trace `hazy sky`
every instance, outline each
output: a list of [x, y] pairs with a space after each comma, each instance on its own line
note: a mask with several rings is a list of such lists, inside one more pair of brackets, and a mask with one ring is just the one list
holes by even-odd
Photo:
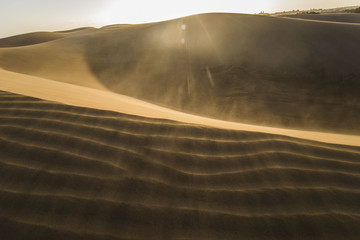
[[17, 34], [36, 31], [63, 30], [79, 27], [88, 26], [93, 26], [98, 27], [111, 24], [120, 23], [138, 23], [158, 21], [199, 13], [210, 12], [260, 13], [260, 11], [273, 12], [296, 9], [325, 8], [331, 8], [347, 6], [355, 6], [360, 5], [360, 0], [181, 0], [133, 0], [129, 1], [123, 0], [0, 0], [0, 38]]

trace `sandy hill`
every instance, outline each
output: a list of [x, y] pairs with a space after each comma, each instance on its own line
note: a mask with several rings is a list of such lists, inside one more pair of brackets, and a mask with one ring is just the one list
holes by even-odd
[[1, 39], [0, 42], [0, 48], [25, 46], [37, 44], [55, 40], [70, 36], [86, 30], [90, 30], [95, 28], [77, 28], [79, 29], [74, 29], [65, 31], [51, 32], [40, 32], [28, 33], [14, 36]]
[[286, 15], [286, 17], [289, 17], [303, 19], [311, 20], [324, 21], [338, 22], [349, 23], [360, 23], [360, 14], [358, 13], [323, 13], [321, 14], [298, 14]]
[[[50, 39], [45, 38], [43, 33], [34, 33], [21, 35], [3, 39], [0, 39], [0, 45], [11, 45], [11, 43], [18, 45], [17, 47], [6, 47], [0, 48], [0, 67], [16, 72], [19, 72], [31, 75], [39, 76], [63, 82], [69, 82], [79, 85], [83, 85], [99, 89], [104, 89], [103, 86], [89, 70], [86, 62], [84, 58], [84, 52], [83, 45], [85, 36], [91, 35], [97, 29], [86, 29], [72, 30], [60, 32], [47, 33], [54, 38]], [[39, 43], [33, 40], [35, 38], [43, 43]]]
[[1, 91], [0, 98], [0, 239], [240, 239], [357, 239], [360, 235], [360, 193], [358, 189], [360, 182], [360, 148], [315, 142], [271, 134], [211, 128], [162, 119], [148, 118], [89, 108], [71, 106]]
[[[358, 80], [360, 75], [358, 60], [360, 56], [360, 26], [301, 21], [272, 17], [235, 14], [203, 14], [159, 23], [136, 25], [115, 25], [96, 30], [79, 31], [78, 33], [40, 44], [0, 49], [0, 66], [4, 69], [116, 92], [179, 110], [227, 120], [276, 126], [341, 132], [359, 134], [358, 120], [360, 116], [359, 99], [360, 84]], [[181, 27], [186, 24], [186, 30]]]

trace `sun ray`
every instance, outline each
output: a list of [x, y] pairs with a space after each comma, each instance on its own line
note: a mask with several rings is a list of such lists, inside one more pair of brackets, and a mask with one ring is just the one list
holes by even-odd
[[197, 15], [196, 18], [199, 22], [202, 28], [205, 33], [208, 40], [210, 44], [212, 49], [216, 56], [218, 61], [221, 63], [223, 63], [224, 62], [222, 58], [219, 50], [216, 43], [215, 42], [213, 38], [210, 34], [207, 28], [199, 15]]

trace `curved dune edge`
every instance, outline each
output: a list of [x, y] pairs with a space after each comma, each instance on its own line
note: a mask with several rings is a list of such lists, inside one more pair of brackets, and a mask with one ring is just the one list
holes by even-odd
[[285, 129], [260, 126], [230, 122], [212, 119], [184, 113], [162, 107], [133, 98], [118, 94], [60, 82], [50, 80], [42, 78], [12, 72], [0, 69], [0, 90], [2, 90], [29, 96], [62, 103], [75, 106], [95, 108], [146, 117], [166, 119], [218, 128], [277, 134], [293, 137], [329, 143], [360, 146], [360, 136], [308, 131]]
[[303, 21], [319, 23], [336, 24], [343, 25], [347, 25], [360, 26], [360, 23], [346, 22], [342, 22], [326, 20], [322, 20], [312, 19], [303, 18], [287, 17], [279, 16], [279, 18], [287, 19], [292, 20]]

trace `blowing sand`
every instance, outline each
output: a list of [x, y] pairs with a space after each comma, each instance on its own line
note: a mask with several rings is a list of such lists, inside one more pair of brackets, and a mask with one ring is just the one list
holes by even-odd
[[142, 116], [147, 117], [168, 119], [188, 123], [220, 128], [278, 134], [299, 138], [337, 144], [360, 146], [360, 136], [354, 135], [348, 135], [296, 130], [275, 128], [252, 125], [223, 121], [198, 116], [175, 111], [122, 95], [109, 92], [59, 82], [12, 72], [0, 70], [0, 89], [20, 94], [71, 105], [101, 109]]

